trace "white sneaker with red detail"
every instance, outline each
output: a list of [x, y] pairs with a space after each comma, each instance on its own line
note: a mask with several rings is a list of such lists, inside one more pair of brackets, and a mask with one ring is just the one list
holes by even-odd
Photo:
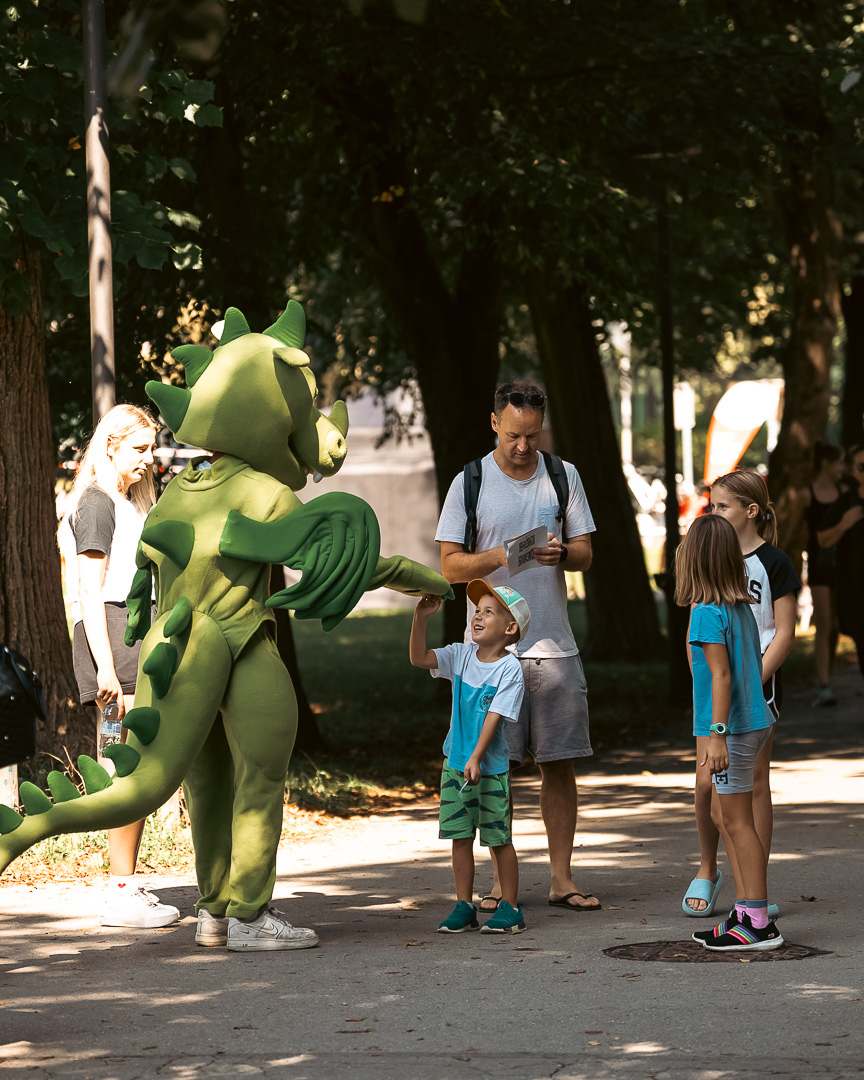
[[180, 913], [176, 907], [162, 903], [154, 894], [144, 887], [124, 883], [120, 885], [110, 884], [105, 891], [100, 917], [101, 925], [137, 928], [157, 928], [169, 925], [177, 921]]

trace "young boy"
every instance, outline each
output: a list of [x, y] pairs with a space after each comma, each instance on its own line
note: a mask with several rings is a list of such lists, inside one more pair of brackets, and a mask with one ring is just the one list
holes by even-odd
[[523, 678], [519, 659], [506, 648], [521, 641], [529, 629], [530, 613], [525, 598], [507, 586], [493, 587], [478, 578], [467, 585], [467, 596], [476, 608], [471, 623], [472, 643], [461, 643], [430, 651], [425, 643], [428, 618], [440, 608], [440, 597], [422, 597], [416, 609], [410, 637], [410, 661], [415, 666], [429, 669], [434, 677], [445, 677], [453, 683], [451, 725], [443, 748], [446, 758], [442, 772], [439, 838], [452, 840], [452, 861], [458, 904], [438, 928], [438, 932], [459, 933], [478, 928], [477, 909], [473, 904], [474, 862], [473, 848], [475, 832], [479, 827], [481, 845], [491, 848], [503, 899], [481, 933], [520, 933], [526, 929], [518, 901], [518, 864], [510, 833], [509, 750], [499, 721], [517, 721], [523, 697]]

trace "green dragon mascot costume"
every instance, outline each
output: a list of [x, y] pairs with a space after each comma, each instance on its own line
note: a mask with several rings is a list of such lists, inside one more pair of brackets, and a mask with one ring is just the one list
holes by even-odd
[[[143, 637], [135, 706], [124, 718], [129, 740], [106, 748], [116, 770], [113, 777], [93, 759], [82, 755], [77, 763], [87, 792], [83, 797], [67, 775], [54, 771], [47, 778], [53, 801], [33, 783], [20, 785], [26, 817], [0, 804], [0, 871], [34, 843], [49, 836], [125, 825], [152, 813], [183, 783], [193, 836], [199, 891], [198, 943], [245, 947], [301, 948], [317, 942], [314, 932], [290, 927], [269, 904], [273, 892], [286, 774], [296, 730], [296, 701], [291, 682], [267, 628], [275, 607], [292, 608], [299, 618], [318, 618], [329, 631], [353, 609], [362, 592], [384, 586], [412, 594], [448, 595], [449, 585], [441, 575], [403, 557], [381, 558], [378, 523], [368, 504], [340, 492], [325, 494], [304, 505], [295, 497], [311, 473], [334, 475], [345, 458], [348, 417], [344, 403], [336, 402], [328, 419], [315, 409], [316, 385], [303, 346], [306, 318], [293, 300], [277, 322], [261, 334], [252, 333], [241, 312], [229, 308], [218, 348], [186, 344], [172, 353], [185, 367], [187, 389], [151, 381], [146, 389], [177, 439], [210, 451], [213, 458], [193, 461], [172, 481], [146, 520], [138, 551], [138, 569], [129, 599], [127, 645]], [[270, 563], [280, 563], [302, 573], [300, 581], [267, 599]], [[259, 942], [243, 930], [264, 918], [269, 927]], [[153, 578], [159, 616], [150, 627]]]

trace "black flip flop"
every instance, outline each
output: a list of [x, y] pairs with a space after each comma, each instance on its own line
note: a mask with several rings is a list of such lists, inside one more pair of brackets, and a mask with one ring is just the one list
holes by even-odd
[[[490, 894], [480, 898], [480, 905], [477, 911], [487, 914], [492, 914], [497, 910], [501, 900], [501, 898]], [[494, 901], [496, 907], [492, 908], [483, 908], [482, 905], [484, 901]]]
[[583, 894], [579, 892], [571, 892], [556, 900], [548, 900], [549, 906], [561, 907], [576, 912], [590, 912], [602, 910], [602, 903], [595, 906], [588, 906], [570, 905], [567, 901], [573, 897], [579, 897], [583, 899], [593, 898], [598, 899], [592, 894]]

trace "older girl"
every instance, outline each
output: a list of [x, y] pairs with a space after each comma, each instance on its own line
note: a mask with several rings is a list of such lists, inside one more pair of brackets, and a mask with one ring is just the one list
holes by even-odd
[[733, 528], [717, 514], [695, 519], [676, 557], [676, 601], [682, 605], [692, 605], [689, 635], [694, 701], [694, 734], [703, 742], [698, 758], [700, 771], [711, 777], [716, 791], [736, 886], [736, 905], [727, 919], [712, 930], [691, 935], [712, 951], [776, 949], [784, 941], [768, 914], [767, 883], [767, 853], [756, 830], [753, 811], [754, 768], [760, 753], [769, 740], [775, 719], [762, 693], [762, 669], [760, 640], [738, 542]]
[[[127, 611], [125, 602], [135, 571], [135, 554], [146, 516], [155, 499], [153, 469], [156, 423], [149, 413], [130, 404], [113, 407], [99, 422], [82, 459], [60, 534], [61, 547], [67, 555], [67, 591], [74, 602], [73, 657], [81, 704], [96, 704], [100, 710], [115, 702], [118, 720], [133, 706], [140, 643], [129, 649], [123, 642]], [[108, 832], [111, 875], [100, 916], [103, 926], [161, 927], [178, 920], [179, 910], [163, 903], [135, 880], [134, 875], [144, 820]], [[101, 763], [111, 770], [110, 761]]]

